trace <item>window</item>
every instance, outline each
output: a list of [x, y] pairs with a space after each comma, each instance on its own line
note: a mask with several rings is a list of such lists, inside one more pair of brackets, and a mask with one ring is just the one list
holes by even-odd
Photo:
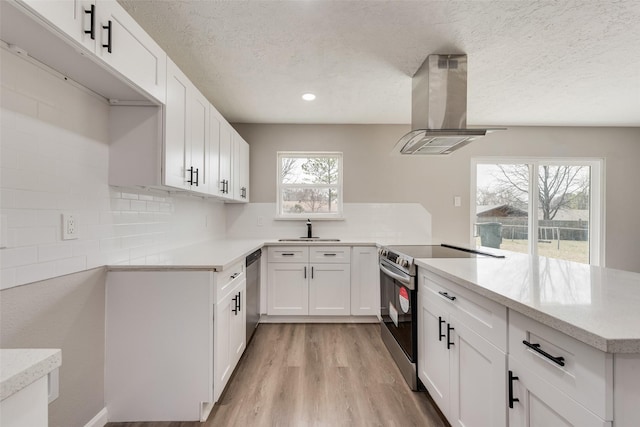
[[278, 152], [278, 171], [277, 198], [278, 218], [320, 218], [329, 219], [342, 217], [342, 153], [332, 152]]
[[476, 159], [472, 162], [474, 167], [472, 193], [475, 197], [474, 210], [472, 214], [473, 228], [473, 242], [479, 245], [597, 265], [602, 265], [601, 232], [602, 205], [601, 188], [602, 160], [518, 159]]

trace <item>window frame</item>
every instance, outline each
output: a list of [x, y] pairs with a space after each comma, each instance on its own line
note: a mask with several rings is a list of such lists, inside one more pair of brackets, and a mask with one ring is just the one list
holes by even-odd
[[[308, 219], [323, 220], [340, 220], [344, 219], [343, 212], [343, 153], [330, 151], [277, 151], [276, 179], [276, 220], [304, 220]], [[338, 162], [338, 182], [334, 184], [288, 184], [282, 182], [282, 157], [289, 158], [310, 158], [335, 157]], [[324, 212], [320, 213], [303, 212], [298, 214], [292, 213], [284, 213], [282, 210], [283, 190], [287, 188], [335, 188], [339, 196], [336, 200], [337, 206], [337, 211], [333, 213]]]
[[[541, 165], [558, 166], [587, 166], [591, 167], [590, 182], [591, 191], [589, 203], [590, 214], [589, 225], [589, 265], [605, 267], [605, 187], [604, 183], [605, 159], [601, 158], [582, 157], [560, 158], [534, 157], [476, 157], [471, 159], [470, 224], [470, 244], [475, 246], [474, 225], [476, 217], [477, 189], [477, 164], [529, 164], [529, 182], [528, 227], [529, 233], [537, 229], [539, 217], [538, 210], [539, 205], [538, 194], [538, 170]], [[529, 239], [528, 254], [534, 257], [538, 257], [538, 246], [535, 239]]]

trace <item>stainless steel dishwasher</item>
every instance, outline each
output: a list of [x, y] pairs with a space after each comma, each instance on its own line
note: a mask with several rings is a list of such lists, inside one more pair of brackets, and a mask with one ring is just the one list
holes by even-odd
[[261, 264], [260, 260], [262, 251], [259, 249], [246, 257], [246, 341], [248, 344], [260, 320], [260, 274]]

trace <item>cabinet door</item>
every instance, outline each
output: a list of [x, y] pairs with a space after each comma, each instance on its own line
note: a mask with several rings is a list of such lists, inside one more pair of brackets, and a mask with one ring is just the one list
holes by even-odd
[[218, 184], [219, 190], [218, 194], [225, 198], [230, 198], [234, 195], [230, 188], [231, 182], [231, 172], [232, 150], [232, 127], [225, 121], [220, 122], [219, 161], [219, 180]]
[[350, 264], [323, 264], [310, 264], [310, 270], [309, 293], [309, 315], [350, 315]]
[[170, 59], [167, 63], [168, 75], [166, 89], [165, 121], [164, 164], [163, 183], [168, 186], [186, 189], [189, 185], [185, 179], [188, 139], [188, 89], [191, 83], [177, 66]]
[[507, 417], [505, 406], [506, 398], [506, 355], [501, 351], [460, 322], [455, 316], [451, 314], [450, 321], [454, 328], [452, 340], [454, 344], [451, 353], [451, 392], [450, 415], [449, 419], [453, 427], [482, 427], [486, 426], [499, 427], [506, 427]]
[[191, 180], [190, 189], [202, 193], [208, 193], [208, 187], [207, 172], [205, 166], [205, 157], [207, 153], [207, 145], [209, 136], [208, 121], [209, 120], [208, 101], [194, 86], [190, 86], [191, 90], [190, 96], [188, 97], [189, 107], [187, 118], [189, 127], [189, 137], [190, 141], [188, 153], [190, 161], [187, 167], [187, 176], [189, 182]]
[[96, 55], [131, 82], [145, 91], [163, 104], [166, 98], [165, 90], [166, 84], [166, 54], [160, 47], [115, 0], [96, 0], [96, 10], [97, 14], [96, 23], [96, 39], [98, 43], [96, 47]]
[[[85, 46], [91, 53], [95, 52], [97, 31], [99, 27], [96, 20], [96, 16], [91, 16], [92, 5], [95, 11], [95, 1], [91, 0], [22, 0], [22, 2], [39, 15], [69, 37]], [[92, 18], [94, 23], [93, 39], [91, 36], [91, 28]]]
[[351, 315], [380, 315], [380, 276], [378, 264], [378, 255], [376, 247], [370, 246], [368, 247], [353, 247], [351, 261]]
[[447, 348], [447, 318], [444, 310], [435, 302], [428, 298], [426, 293], [422, 292], [420, 299], [418, 318], [418, 375], [436, 404], [444, 415], [449, 419], [450, 379], [450, 352]]
[[234, 294], [230, 294], [222, 300], [217, 303], [215, 307], [214, 324], [214, 399], [217, 402], [231, 375], [233, 369], [232, 350], [233, 345], [232, 338], [232, 330], [234, 322], [234, 311], [236, 306], [234, 296]]
[[246, 141], [242, 140], [241, 143], [240, 157], [241, 179], [240, 183], [242, 192], [241, 195], [242, 201], [249, 202], [250, 173], [250, 149], [249, 145]]
[[207, 154], [205, 158], [205, 165], [208, 189], [209, 194], [217, 196], [221, 195], [219, 183], [220, 179], [219, 167], [220, 157], [219, 159], [220, 143], [220, 139], [221, 123], [224, 122], [224, 118], [219, 114], [213, 105], [209, 104], [209, 134]]
[[267, 275], [268, 281], [268, 286], [267, 299], [268, 303], [267, 314], [272, 315], [309, 315], [309, 293], [308, 276], [310, 273], [307, 263], [269, 263]]
[[508, 408], [509, 427], [568, 427], [572, 426], [579, 427], [611, 427], [611, 422], [605, 421], [600, 418], [547, 382], [521, 365], [513, 358], [509, 356], [509, 369], [516, 378], [512, 381], [513, 389], [513, 395], [518, 401], [513, 402], [513, 408]]
[[246, 342], [246, 298], [246, 280], [243, 280], [232, 297], [236, 297], [237, 310], [232, 311], [233, 316], [231, 320], [231, 326], [230, 341], [232, 345], [230, 346], [232, 365], [234, 369], [245, 350]]

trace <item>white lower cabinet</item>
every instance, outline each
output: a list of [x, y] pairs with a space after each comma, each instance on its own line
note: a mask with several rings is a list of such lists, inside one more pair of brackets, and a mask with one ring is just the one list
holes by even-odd
[[[475, 328], [481, 329], [485, 324], [474, 325], [463, 322], [460, 315], [467, 313], [470, 306], [491, 306], [490, 302], [461, 295], [453, 283], [451, 289], [443, 287], [442, 278], [435, 283], [430, 275], [420, 272], [419, 277], [419, 290], [420, 300], [418, 316], [418, 375], [435, 402], [452, 426], [479, 427], [489, 426], [498, 427], [507, 425], [507, 417], [505, 405], [506, 397], [506, 354], [501, 350], [478, 334]], [[500, 317], [502, 313], [498, 309], [493, 317]], [[503, 327], [503, 340], [506, 340], [506, 331]]]
[[218, 400], [245, 348], [246, 342], [246, 318], [245, 301], [246, 281], [244, 277], [237, 285], [232, 288], [228, 295], [219, 300], [215, 307], [214, 320], [214, 391], [214, 402]]
[[380, 315], [380, 274], [378, 264], [378, 256], [377, 247], [373, 246], [364, 246], [360, 247], [353, 247], [351, 255], [351, 315]]
[[339, 315], [348, 316], [350, 313], [350, 268], [349, 264], [331, 264], [333, 263], [321, 264], [310, 264], [309, 289], [309, 315]]
[[580, 427], [599, 427], [612, 426], [612, 422], [603, 420], [559, 390], [552, 386], [529, 369], [510, 356], [509, 361], [509, 427], [567, 427], [571, 426]]
[[268, 248], [267, 284], [267, 315], [332, 316], [348, 316], [351, 310], [350, 299], [351, 276], [350, 271], [350, 247], [346, 246], [334, 247], [307, 247], [295, 246], [289, 247], [276, 246]]
[[277, 263], [269, 262], [267, 269], [268, 290], [267, 293], [267, 314], [272, 315], [307, 315], [309, 307], [308, 293], [309, 294], [307, 273], [308, 267], [308, 263]]
[[246, 282], [243, 260], [222, 271], [110, 271], [107, 276], [106, 293], [105, 400], [110, 422], [144, 421], [205, 421], [225, 386], [245, 348], [245, 313], [244, 306]]

